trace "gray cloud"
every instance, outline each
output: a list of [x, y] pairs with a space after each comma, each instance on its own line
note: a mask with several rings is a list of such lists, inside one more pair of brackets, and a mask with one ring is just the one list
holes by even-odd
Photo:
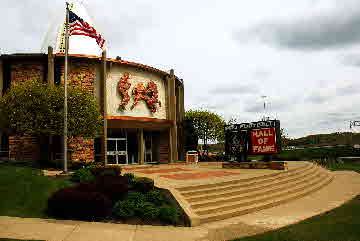
[[249, 30], [235, 33], [235, 38], [240, 41], [244, 40], [246, 37], [251, 38], [256, 37], [261, 41], [271, 45], [284, 48], [303, 50], [320, 50], [330, 48], [338, 48], [355, 44], [360, 43], [360, 11], [352, 12], [350, 8], [349, 12], [341, 11], [327, 15], [315, 16], [304, 19], [300, 18], [293, 20], [285, 19], [277, 21], [262, 22]]
[[259, 69], [255, 70], [252, 74], [253, 77], [257, 79], [264, 79], [269, 77], [271, 73], [272, 72], [262, 69]]
[[337, 87], [336, 91], [337, 95], [342, 96], [352, 95], [353, 94], [360, 93], [360, 85], [358, 84], [352, 84], [348, 85], [344, 87]]
[[229, 84], [225, 84], [227, 85], [222, 85], [221, 87], [217, 87], [209, 91], [211, 92], [208, 93], [212, 94], [227, 95], [246, 94], [250, 94], [257, 93], [258, 91], [255, 86], [251, 85], [242, 85], [232, 86]]
[[326, 102], [329, 98], [329, 96], [324, 95], [318, 92], [314, 92], [310, 94], [305, 98], [306, 103], [307, 102], [310, 102], [312, 104], [322, 104]]
[[349, 66], [358, 67], [360, 67], [360, 55], [356, 54], [352, 54], [344, 56], [341, 60], [342, 64]]
[[[279, 112], [294, 111], [296, 107], [295, 107], [298, 102], [298, 99], [299, 98], [295, 97], [290, 100], [290, 99], [281, 98], [277, 98], [268, 102], [266, 102], [266, 112], [271, 112], [275, 113]], [[245, 112], [252, 113], [263, 113], [264, 109], [264, 103], [262, 102], [254, 101], [248, 100], [246, 106], [244, 109]]]

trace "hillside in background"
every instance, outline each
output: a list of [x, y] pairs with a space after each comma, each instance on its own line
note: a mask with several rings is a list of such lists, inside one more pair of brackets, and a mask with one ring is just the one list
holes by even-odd
[[338, 133], [325, 134], [321, 134], [311, 135], [304, 137], [292, 139], [287, 139], [287, 146], [300, 146], [304, 147], [319, 146], [324, 146], [345, 145], [349, 145], [360, 144], [360, 133], [344, 132], [336, 132]]

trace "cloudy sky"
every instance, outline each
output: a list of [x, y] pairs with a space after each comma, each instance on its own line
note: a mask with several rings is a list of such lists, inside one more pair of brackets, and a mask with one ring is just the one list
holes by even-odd
[[[120, 56], [124, 59], [153, 66], [166, 71], [174, 67], [177, 76], [185, 80], [185, 108], [205, 108], [223, 115], [227, 119], [234, 117], [240, 122], [258, 121], [264, 114], [262, 96], [266, 96], [266, 115], [281, 120], [281, 124], [287, 131], [290, 137], [297, 137], [319, 133], [328, 133], [338, 131], [349, 131], [349, 120], [360, 120], [359, 104], [360, 88], [360, 0], [301, 0], [295, 1], [273, 0], [183, 0], [179, 1], [169, 0], [134, 0], [130, 1], [108, 0], [86, 0], [85, 4], [90, 14], [108, 42], [110, 57]], [[1, 0], [0, 19], [2, 23], [2, 36], [0, 40], [0, 53], [27, 52], [39, 52], [42, 42], [51, 23], [64, 9], [64, 0]]]

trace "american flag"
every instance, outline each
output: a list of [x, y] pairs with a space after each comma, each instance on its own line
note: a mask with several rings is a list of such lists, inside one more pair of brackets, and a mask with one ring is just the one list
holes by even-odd
[[100, 48], [103, 49], [105, 42], [105, 41], [99, 33], [85, 21], [70, 10], [68, 10], [69, 12], [69, 36], [74, 35], [81, 35], [90, 37], [95, 39]]

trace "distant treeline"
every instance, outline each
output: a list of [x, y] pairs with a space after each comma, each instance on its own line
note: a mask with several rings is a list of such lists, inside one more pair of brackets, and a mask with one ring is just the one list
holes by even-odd
[[286, 142], [287, 146], [301, 146], [305, 147], [318, 146], [324, 146], [345, 145], [349, 145], [360, 144], [360, 133], [344, 132], [336, 132], [338, 133], [310, 135], [305, 137], [290, 139], [292, 138], [286, 139]]

